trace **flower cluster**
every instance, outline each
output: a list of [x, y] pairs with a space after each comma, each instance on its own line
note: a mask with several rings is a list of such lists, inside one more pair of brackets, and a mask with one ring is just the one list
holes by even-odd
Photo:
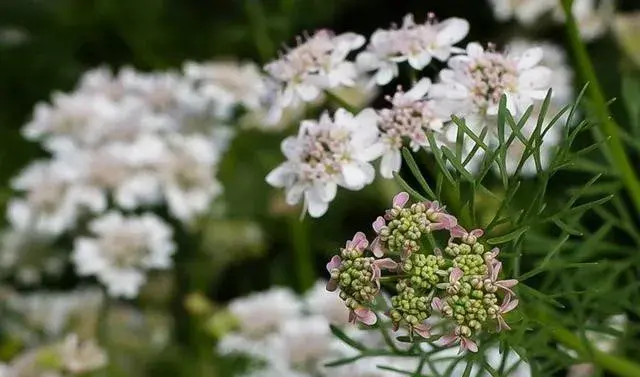
[[370, 162], [380, 155], [376, 147], [377, 132], [375, 111], [368, 109], [354, 115], [343, 109], [339, 109], [332, 118], [326, 111], [318, 121], [307, 120], [302, 123], [297, 136], [286, 138], [282, 143], [281, 148], [288, 160], [269, 173], [266, 179], [269, 184], [286, 189], [286, 202], [292, 206], [304, 198], [304, 203], [310, 215], [314, 217], [322, 216], [326, 212], [328, 205], [335, 197], [338, 185], [353, 190], [359, 190], [373, 181], [376, 172]]
[[[273, 186], [287, 190], [287, 203], [296, 204], [303, 196], [307, 211], [314, 217], [323, 216], [335, 195], [337, 185], [356, 191], [375, 180], [369, 163], [380, 158], [380, 176], [390, 178], [401, 169], [402, 161], [401, 148], [406, 145], [414, 151], [445, 147], [453, 150], [457, 146], [459, 131], [453, 117], [464, 119], [470, 131], [478, 136], [486, 134], [484, 142], [491, 149], [500, 145], [497, 115], [501, 98], [505, 95], [507, 108], [518, 121], [532, 105], [535, 109], [521, 131], [524, 138], [533, 139], [540, 112], [541, 103], [551, 88], [553, 105], [544, 117], [566, 104], [571, 97], [571, 83], [562, 54], [550, 46], [517, 42], [501, 51], [490, 43], [486, 48], [476, 42], [468, 43], [465, 49], [454, 46], [468, 34], [468, 21], [453, 18], [438, 22], [431, 13], [423, 24], [416, 23], [411, 15], [406, 16], [402, 26], [374, 32], [366, 48], [358, 54], [355, 67], [345, 61], [349, 69], [335, 70], [370, 78], [372, 84], [386, 85], [399, 74], [399, 64], [405, 61], [414, 72], [423, 70], [434, 58], [446, 64], [433, 82], [427, 77], [419, 78], [406, 92], [400, 85], [393, 94], [386, 97], [389, 107], [380, 109], [364, 109], [356, 119], [363, 124], [360, 132], [351, 131], [348, 138], [341, 136], [344, 132], [332, 131], [331, 141], [318, 141], [318, 132], [309, 132], [311, 128], [344, 128], [346, 109], [337, 110], [333, 122], [329, 113], [324, 113], [319, 121], [306, 120], [302, 122], [297, 138], [291, 137], [283, 141], [282, 149], [287, 161], [267, 175], [267, 182]], [[267, 70], [302, 59], [302, 50], [315, 57], [322, 46], [328, 51], [357, 49], [361, 39], [349, 34], [329, 38], [328, 32], [322, 30], [283, 58], [267, 66]], [[318, 75], [327, 75], [326, 71], [307, 63], [316, 68], [305, 70], [305, 77], [278, 76], [289, 92], [295, 88], [316, 98], [323, 91], [346, 85], [352, 80], [334, 81], [335, 85], [311, 86], [308, 82], [328, 82], [326, 78], [319, 81]], [[463, 134], [461, 157], [467, 170], [476, 173], [483, 160], [484, 150], [477, 148], [475, 139]], [[526, 143], [518, 136], [512, 143], [506, 156], [507, 173], [515, 173], [526, 149]], [[545, 168], [553, 149], [561, 137], [558, 126], [544, 133], [540, 160]], [[537, 172], [533, 156], [528, 156], [520, 172], [525, 175]], [[358, 43], [346, 43], [344, 39], [353, 40], [358, 39]], [[360, 168], [355, 168], [354, 159], [359, 160]], [[317, 62], [318, 58], [308, 58], [308, 62]], [[328, 98], [336, 98], [333, 90]], [[323, 153], [316, 152], [320, 145]]]
[[[521, 24], [530, 27], [534, 26], [545, 16], [549, 16], [555, 22], [565, 22], [565, 16], [560, 2], [553, 0], [489, 0], [495, 16], [499, 21], [506, 21], [514, 19]], [[613, 0], [574, 0], [572, 6], [572, 13], [576, 20], [581, 36], [586, 40], [592, 40], [603, 35], [607, 30], [615, 11], [615, 4]]]
[[75, 334], [70, 334], [61, 341], [48, 345], [28, 350], [18, 356], [7, 365], [0, 365], [0, 376], [36, 376], [63, 377], [80, 376], [100, 370], [106, 366], [108, 362], [107, 355], [96, 343], [93, 339], [82, 340]]
[[[457, 219], [446, 211], [435, 202], [424, 202], [414, 203], [407, 207], [409, 198], [407, 193], [401, 192], [393, 198], [393, 207], [372, 224], [377, 236], [370, 247], [374, 257], [363, 257], [364, 250], [369, 246], [363, 233], [358, 233], [341, 252], [342, 258], [335, 256], [327, 266], [332, 278], [326, 287], [330, 291], [339, 288], [341, 297], [351, 312], [350, 320], [372, 325], [377, 319], [371, 309], [380, 290], [381, 266], [394, 271], [393, 278], [398, 280], [396, 286], [396, 295], [391, 298], [391, 308], [388, 313], [396, 330], [402, 325], [406, 325], [410, 331], [426, 338], [432, 337], [428, 320], [437, 311], [441, 317], [452, 324], [453, 330], [440, 338], [443, 344], [460, 343], [460, 347], [475, 352], [478, 348], [473, 338], [491, 323], [497, 323], [497, 330], [510, 329], [503, 316], [517, 306], [518, 301], [512, 288], [518, 283], [515, 279], [500, 280], [499, 275], [503, 265], [498, 259], [499, 248], [489, 250], [482, 242], [483, 231], [479, 229], [468, 232], [457, 223]], [[433, 245], [434, 239], [430, 234], [438, 231], [448, 232], [450, 237], [446, 247], [442, 250]]]
[[[144, 270], [148, 268], [167, 268], [171, 266], [170, 254], [174, 247], [171, 232], [164, 221], [149, 214], [138, 216], [128, 214], [165, 206], [170, 216], [187, 226], [210, 211], [212, 204], [222, 193], [222, 186], [217, 177], [218, 166], [233, 135], [229, 125], [239, 114], [266, 113], [265, 101], [272, 91], [256, 65], [228, 62], [196, 63], [188, 62], [180, 72], [141, 73], [127, 67], [114, 75], [106, 69], [97, 69], [86, 72], [72, 93], [54, 93], [51, 103], [37, 104], [32, 120], [22, 129], [25, 138], [41, 143], [51, 156], [28, 165], [12, 182], [12, 187], [24, 194], [9, 200], [7, 214], [12, 230], [4, 235], [2, 243], [10, 245], [9, 252], [27, 243], [22, 239], [36, 237], [51, 243], [71, 230], [82, 229], [87, 220], [96, 219], [90, 226], [98, 240], [79, 239], [76, 243], [73, 260], [80, 275], [95, 275], [108, 287], [111, 294], [134, 297], [144, 279]], [[18, 265], [18, 252], [3, 257], [2, 265]], [[32, 273], [20, 280], [38, 281], [39, 274]]]
[[[329, 324], [339, 327], [350, 338], [367, 346], [371, 350], [384, 349], [387, 345], [381, 332], [364, 329], [349, 323], [349, 312], [339, 298], [325, 290], [325, 282], [320, 281], [302, 297], [296, 296], [290, 289], [276, 287], [264, 292], [253, 293], [248, 296], [235, 299], [227, 307], [236, 324], [235, 329], [223, 335], [216, 350], [224, 355], [240, 353], [262, 362], [241, 376], [280, 377], [323, 377], [328, 376], [343, 377], [396, 377], [396, 372], [379, 368], [378, 366], [392, 367], [399, 370], [415, 371], [421, 361], [417, 358], [386, 356], [359, 358], [353, 362], [333, 367], [325, 367], [326, 363], [337, 360], [357, 357], [359, 352], [331, 334]], [[423, 351], [433, 353], [431, 367], [444, 376], [446, 370], [454, 370], [454, 375], [461, 375], [466, 366], [466, 361], [457, 362], [454, 348], [435, 349], [428, 343], [419, 343]], [[505, 376], [513, 377], [530, 376], [530, 367], [512, 351], [502, 355], [495, 346], [487, 349], [486, 360], [492, 367], [497, 368], [504, 361], [509, 371]], [[489, 377], [488, 372], [482, 371], [479, 365], [473, 365], [474, 375]], [[396, 346], [403, 350], [407, 345], [396, 341]], [[374, 313], [375, 319], [378, 315], [383, 322], [388, 320], [379, 313]]]

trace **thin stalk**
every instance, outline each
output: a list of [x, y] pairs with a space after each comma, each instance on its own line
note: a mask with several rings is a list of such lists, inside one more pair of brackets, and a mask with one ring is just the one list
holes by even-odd
[[297, 286], [300, 292], [304, 292], [313, 285], [315, 278], [313, 258], [312, 251], [310, 246], [309, 227], [307, 222], [302, 221], [296, 216], [290, 216], [289, 221], [294, 258], [295, 268], [297, 275]]
[[613, 119], [608, 109], [606, 100], [585, 46], [580, 36], [577, 23], [572, 13], [573, 0], [561, 0], [566, 18], [566, 22], [567, 30], [573, 52], [577, 61], [580, 73], [589, 84], [587, 90], [592, 102], [593, 110], [599, 121], [598, 126], [602, 134], [609, 137], [607, 145], [609, 159], [613, 168], [617, 170], [621, 176], [625, 186], [635, 205], [637, 212], [640, 212], [640, 183], [628, 156], [625, 152], [624, 146], [619, 135], [619, 126]]
[[265, 63], [272, 59], [276, 49], [272, 40], [270, 37], [270, 32], [265, 14], [265, 10], [261, 1], [245, 0], [245, 11], [248, 18], [254, 38], [257, 51], [260, 57], [261, 62]]

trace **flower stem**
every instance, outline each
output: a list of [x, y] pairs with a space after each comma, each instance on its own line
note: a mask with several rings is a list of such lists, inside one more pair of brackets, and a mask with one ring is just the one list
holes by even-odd
[[301, 220], [296, 216], [290, 216], [289, 220], [292, 244], [292, 247], [295, 254], [294, 257], [294, 262], [296, 267], [297, 279], [297, 285], [300, 292], [304, 292], [312, 286], [315, 278], [312, 251], [310, 245], [308, 223]]
[[266, 16], [265, 15], [265, 10], [261, 1], [245, 0], [245, 11], [249, 19], [250, 26], [254, 36], [255, 43], [261, 62], [264, 63], [268, 62], [272, 58], [275, 51], [274, 43], [270, 37], [269, 29]]
[[606, 100], [585, 46], [580, 36], [577, 23], [572, 13], [573, 0], [561, 0], [566, 18], [567, 30], [573, 52], [577, 61], [579, 70], [584, 79], [590, 84], [587, 89], [592, 102], [593, 110], [599, 121], [598, 125], [602, 134], [608, 136], [608, 157], [613, 168], [619, 171], [626, 188], [633, 201], [637, 211], [640, 212], [640, 182], [628, 157], [618, 132], [619, 126], [613, 119], [608, 109]]

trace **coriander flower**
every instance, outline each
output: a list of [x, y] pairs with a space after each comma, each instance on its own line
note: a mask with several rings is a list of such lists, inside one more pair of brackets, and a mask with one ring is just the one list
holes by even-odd
[[[588, 41], [594, 40], [607, 32], [613, 20], [616, 8], [614, 0], [574, 0], [571, 9], [572, 13], [576, 20], [581, 37]], [[558, 5], [553, 15], [556, 21], [561, 22], [565, 22], [565, 15], [562, 6]]]
[[303, 305], [289, 288], [276, 287], [264, 292], [253, 293], [247, 296], [235, 299], [228, 305], [228, 309], [236, 318], [239, 324], [239, 329], [242, 334], [251, 337], [261, 336], [280, 327], [282, 323], [299, 315]]
[[281, 108], [295, 106], [300, 102], [309, 102], [318, 98], [322, 91], [342, 86], [353, 86], [358, 75], [355, 65], [347, 60], [348, 53], [359, 48], [366, 42], [361, 35], [350, 33], [335, 35], [328, 30], [320, 30], [310, 36], [298, 39], [298, 46], [290, 49], [278, 59], [266, 65], [265, 70], [282, 85], [279, 94]]
[[466, 115], [469, 126], [479, 126], [468, 120], [473, 119], [482, 124], [485, 117], [497, 115], [500, 98], [505, 94], [507, 98], [507, 108], [515, 116], [522, 113], [537, 100], [544, 99], [550, 86], [551, 71], [546, 67], [540, 65], [544, 51], [540, 48], [531, 48], [518, 55], [514, 55], [498, 52], [491, 46], [485, 50], [479, 43], [473, 42], [467, 45], [466, 54], [452, 57], [448, 62], [449, 68], [442, 70], [439, 75], [439, 82], [434, 85], [430, 93], [432, 97], [450, 101], [454, 108], [454, 114]]
[[364, 71], [375, 71], [374, 78], [375, 83], [379, 85], [385, 85], [398, 75], [398, 64], [406, 61], [413, 69], [422, 70], [434, 59], [445, 62], [454, 53], [459, 50], [452, 46], [461, 41], [467, 34], [469, 30], [469, 24], [466, 20], [458, 18], [451, 18], [438, 23], [433, 14], [429, 14], [427, 20], [422, 24], [416, 24], [411, 13], [404, 17], [402, 27], [387, 30], [379, 29], [373, 33], [366, 50], [360, 53], [356, 60], [359, 68]]
[[443, 126], [448, 114], [438, 104], [431, 100], [427, 100], [426, 96], [431, 84], [430, 80], [425, 78], [416, 83], [411, 90], [405, 92], [399, 87], [395, 94], [386, 98], [391, 104], [391, 108], [378, 110], [380, 134], [379, 144], [384, 150], [380, 164], [380, 173], [385, 178], [393, 178], [393, 173], [399, 172], [402, 162], [401, 149], [408, 139], [410, 149], [416, 151], [420, 148], [430, 149], [427, 135], [431, 133], [438, 137], [437, 140], [442, 137]]
[[320, 217], [327, 211], [329, 203], [334, 199], [338, 186], [353, 190], [360, 190], [373, 181], [375, 174], [375, 170], [370, 162], [379, 157], [382, 151], [376, 143], [378, 134], [376, 124], [378, 115], [371, 109], [365, 109], [356, 116], [343, 109], [338, 109], [332, 119], [328, 112], [323, 113], [318, 121], [306, 120], [302, 122], [297, 136], [288, 137], [281, 143], [281, 149], [287, 160], [268, 174], [266, 180], [269, 184], [286, 190], [286, 200], [289, 205], [293, 205], [303, 200], [306, 209], [312, 217]]
[[554, 10], [558, 5], [556, 0], [489, 0], [490, 5], [497, 20], [502, 21], [507, 21], [514, 19], [523, 25], [532, 26], [541, 16]]
[[84, 276], [95, 275], [101, 283], [105, 285], [110, 295], [131, 298], [136, 297], [140, 288], [146, 281], [146, 269], [167, 269], [172, 265], [171, 256], [175, 250], [175, 246], [172, 240], [172, 229], [159, 218], [152, 214], [146, 214], [138, 216], [125, 216], [118, 212], [110, 211], [89, 223], [89, 229], [92, 233], [92, 237], [79, 237], [75, 241], [72, 259], [78, 274]]

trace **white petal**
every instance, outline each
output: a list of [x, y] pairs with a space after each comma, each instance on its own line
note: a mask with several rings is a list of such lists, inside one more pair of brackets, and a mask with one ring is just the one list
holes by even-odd
[[305, 196], [307, 207], [308, 212], [312, 217], [316, 218], [320, 217], [325, 214], [328, 209], [328, 202], [324, 202], [317, 197], [312, 194], [308, 193]]
[[337, 184], [333, 182], [327, 182], [329, 183], [320, 184], [318, 183], [313, 186], [314, 196], [325, 202], [331, 202], [335, 198], [337, 191]]
[[272, 170], [266, 177], [266, 182], [271, 186], [280, 188], [285, 187], [291, 184], [293, 179], [294, 179], [293, 174], [287, 163], [284, 163]]
[[300, 184], [294, 184], [294, 185], [288, 188], [286, 192], [286, 198], [285, 196], [286, 203], [290, 205], [294, 205], [298, 203], [302, 198], [303, 193], [305, 192], [305, 188], [304, 185]]
[[443, 28], [438, 33], [436, 39], [437, 44], [441, 46], [444, 45], [451, 45], [455, 44], [459, 42], [466, 37], [469, 31], [470, 26], [468, 21], [464, 19], [458, 18], [451, 18], [444, 21], [440, 24]]
[[401, 167], [402, 161], [402, 157], [400, 151], [396, 149], [393, 149], [384, 154], [381, 160], [380, 165], [380, 172], [382, 177], [389, 179], [393, 178], [393, 173], [399, 171]]
[[366, 162], [372, 161], [380, 157], [387, 151], [387, 147], [385, 143], [381, 142], [377, 142], [369, 146], [356, 151], [356, 158], [362, 161], [368, 161]]
[[308, 102], [315, 100], [320, 94], [319, 88], [311, 84], [305, 83], [301, 83], [296, 86], [296, 90], [301, 99]]
[[412, 89], [405, 93], [406, 97], [414, 101], [420, 100], [425, 97], [431, 86], [431, 80], [428, 78], [423, 78], [417, 82], [412, 88]]
[[369, 51], [365, 51], [361, 53], [356, 57], [356, 62], [357, 66], [360, 70], [367, 71], [371, 71], [376, 69], [380, 67], [382, 62], [377, 55]]
[[529, 69], [535, 66], [542, 60], [543, 56], [543, 49], [539, 47], [534, 47], [536, 48], [531, 48], [527, 50], [522, 54], [518, 63], [517, 68], [519, 71]]
[[368, 184], [372, 182], [375, 176], [375, 170], [370, 164], [362, 162], [363, 163], [354, 162], [343, 165], [342, 170], [342, 177], [346, 188], [353, 190], [359, 190]]
[[466, 51], [467, 49], [467, 54], [472, 58], [476, 58], [482, 55], [484, 52], [482, 45], [476, 42], [472, 42], [467, 45]]
[[520, 91], [527, 90], [545, 89], [545, 91], [549, 89], [549, 83], [552, 73], [550, 69], [542, 66], [538, 66], [527, 70], [522, 73], [519, 78], [518, 83]]
[[396, 65], [391, 63], [388, 63], [381, 67], [377, 72], [375, 76], [377, 84], [381, 86], [388, 84], [398, 73], [398, 69]]

